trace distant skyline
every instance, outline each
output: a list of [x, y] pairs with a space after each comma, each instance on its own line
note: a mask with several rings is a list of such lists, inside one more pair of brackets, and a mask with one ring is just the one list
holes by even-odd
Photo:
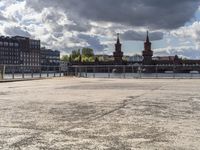
[[156, 55], [177, 55], [194, 59], [200, 59], [200, 0], [115, 0], [0, 0], [0, 35], [11, 36], [19, 35], [39, 39], [40, 39], [44, 47], [60, 50], [63, 55], [71, 52], [71, 50], [83, 47], [90, 47], [94, 49], [97, 54], [112, 54], [116, 40], [116, 34], [120, 33], [122, 44], [123, 42], [123, 50], [126, 55], [140, 54], [143, 49], [143, 42], [148, 29], [150, 32], [150, 38], [152, 42], [152, 47]]

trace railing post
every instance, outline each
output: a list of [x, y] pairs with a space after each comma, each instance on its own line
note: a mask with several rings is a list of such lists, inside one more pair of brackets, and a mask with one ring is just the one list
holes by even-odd
[[108, 78], [112, 77], [110, 75], [110, 67], [108, 65]]
[[175, 65], [173, 65], [173, 78], [175, 78]]
[[123, 69], [123, 78], [126, 78], [125, 71], [126, 67], [125, 69], [126, 66], [124, 64]]
[[0, 80], [3, 80], [3, 68], [2, 70], [0, 65]]
[[[70, 70], [70, 66], [68, 66], [67, 71], [67, 76], [69, 76]], [[66, 71], [65, 72], [66, 74]]]
[[95, 78], [95, 67], [93, 67], [93, 78]]
[[12, 69], [12, 79], [14, 79], [14, 70], [15, 66], [13, 66]]
[[81, 75], [81, 67], [78, 67], [78, 76], [80, 79]]
[[62, 76], [61, 71], [61, 67], [59, 65], [59, 76], [61, 77]]
[[3, 65], [3, 69], [1, 75], [2, 75], [2, 79], [6, 78], [5, 77], [5, 71], [6, 67], [7, 66]]
[[56, 77], [56, 68], [55, 65], [53, 71], [54, 69], [54, 77]]
[[156, 78], [158, 78], [158, 65], [156, 65]]
[[34, 67], [32, 65], [31, 69], [32, 67], [31, 72], [31, 78], [33, 78], [33, 71]]
[[132, 76], [134, 79], [134, 69], [132, 64]]
[[1, 76], [2, 81], [4, 78], [6, 66], [4, 65], [3, 64], [3, 68], [4, 69], [0, 70]]
[[24, 66], [22, 66], [22, 77], [24, 80]]
[[42, 66], [40, 66], [40, 70], [39, 75], [41, 79], [42, 76]]
[[77, 76], [78, 72], [77, 74], [78, 70], [77, 72], [77, 67], [75, 67], [75, 77], [77, 77]]
[[139, 68], [139, 78], [142, 78], [142, 71], [141, 73], [142, 69], [142, 65], [140, 65]]
[[85, 68], [86, 74], [86, 79], [88, 77], [87, 70], [87, 65]]
[[49, 66], [47, 66], [47, 77], [49, 77]]

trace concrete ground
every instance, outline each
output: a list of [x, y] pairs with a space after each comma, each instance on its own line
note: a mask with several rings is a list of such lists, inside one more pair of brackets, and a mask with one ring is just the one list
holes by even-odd
[[0, 149], [11, 150], [69, 150], [150, 150], [196, 150], [200, 149], [200, 80], [178, 79], [171, 80], [163, 79], [152, 80], [148, 79], [92, 79], [70, 78], [56, 78], [54, 79], [40, 80], [20, 82], [4, 83], [0, 83]]

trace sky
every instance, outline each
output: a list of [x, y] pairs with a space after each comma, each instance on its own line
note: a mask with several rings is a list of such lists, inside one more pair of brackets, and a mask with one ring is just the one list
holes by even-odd
[[154, 55], [178, 55], [181, 57], [196, 59], [200, 59], [200, 0], [0, 0], [0, 35], [5, 36], [13, 36], [17, 35], [29, 37], [36, 39], [40, 39], [43, 47], [60, 50], [62, 55], [68, 54], [73, 50], [84, 47], [89, 47], [94, 49], [96, 54], [112, 54], [117, 33], [120, 33], [121, 42], [122, 42], [125, 55], [141, 54], [147, 30], [149, 31], [149, 35], [152, 42], [152, 48], [154, 51]]

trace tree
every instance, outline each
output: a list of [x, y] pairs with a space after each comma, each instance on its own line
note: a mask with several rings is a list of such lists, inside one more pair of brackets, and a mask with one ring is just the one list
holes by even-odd
[[69, 62], [72, 62], [72, 58], [70, 54], [69, 58]]
[[69, 56], [67, 55], [63, 55], [61, 59], [61, 61], [68, 62], [69, 60]]
[[95, 62], [98, 63], [99, 62], [99, 58], [97, 57], [95, 57]]
[[94, 53], [93, 49], [89, 48], [83, 48], [82, 51], [82, 55], [80, 49], [77, 50], [73, 50], [69, 58], [70, 58], [71, 61], [74, 62], [72, 61], [79, 62], [94, 62], [95, 60]]
[[78, 50], [73, 50], [71, 55], [69, 56], [71, 56], [71, 60], [74, 61], [79, 61], [79, 58], [81, 54], [80, 53], [80, 49]]
[[94, 53], [93, 49], [89, 48], [83, 48], [82, 51], [82, 55], [85, 57], [94, 57]]
[[79, 62], [82, 62], [82, 56], [80, 54], [79, 58]]
[[82, 61], [85, 62], [94, 62], [95, 60], [94, 53], [93, 49], [89, 48], [83, 48], [82, 51]]

